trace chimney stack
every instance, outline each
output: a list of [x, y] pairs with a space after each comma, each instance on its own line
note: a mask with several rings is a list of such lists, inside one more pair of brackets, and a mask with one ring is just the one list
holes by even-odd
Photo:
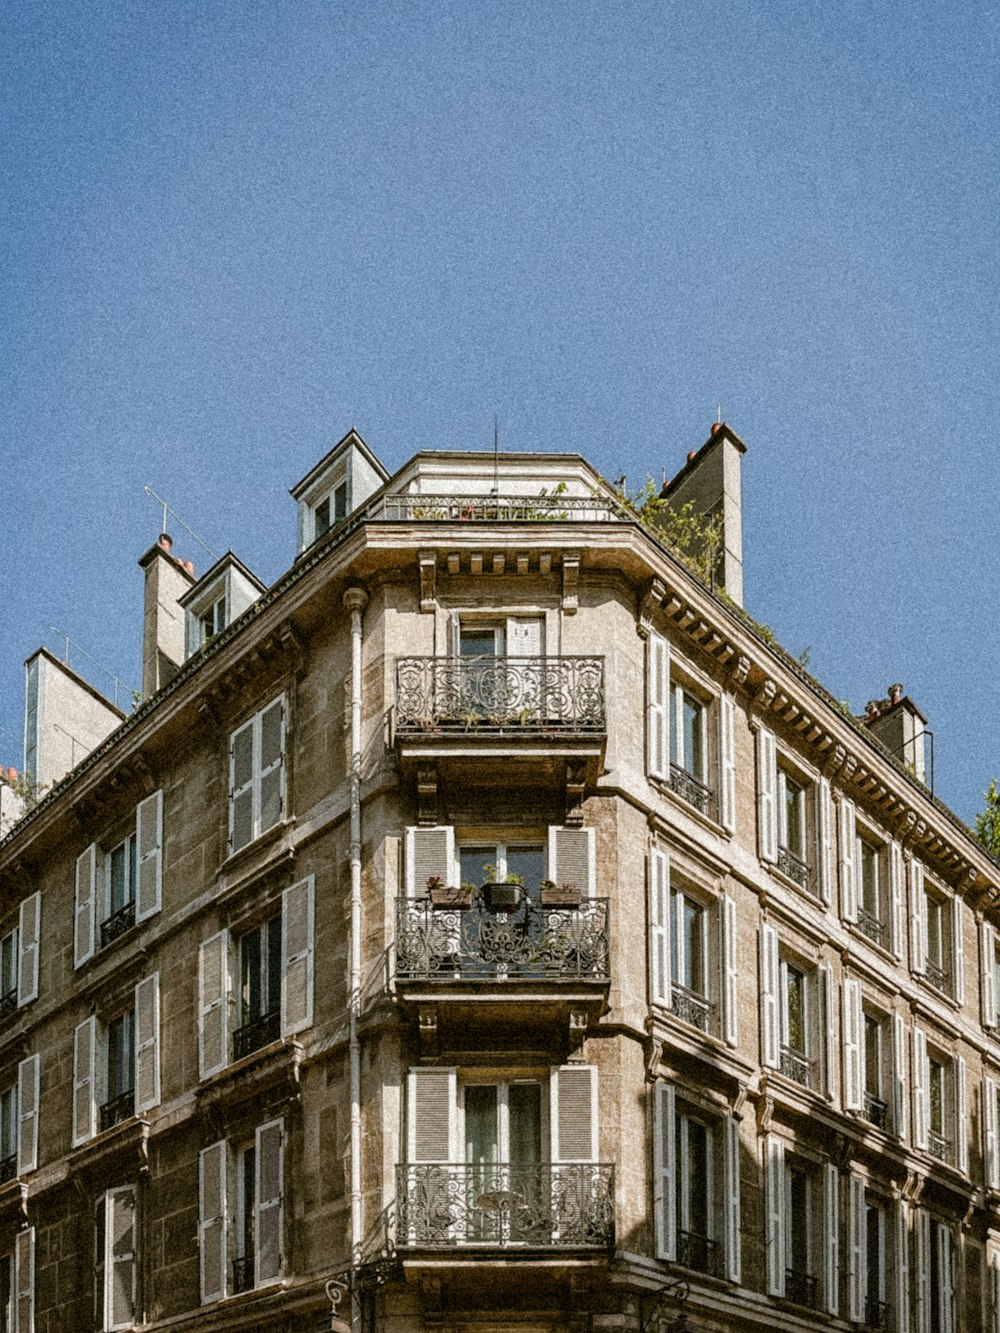
[[185, 614], [178, 601], [195, 582], [192, 562], [182, 562], [171, 554], [173, 542], [169, 534], [161, 533], [157, 542], [138, 561], [145, 574], [143, 636], [143, 662], [142, 691], [144, 700], [150, 698], [174, 676], [185, 657]]

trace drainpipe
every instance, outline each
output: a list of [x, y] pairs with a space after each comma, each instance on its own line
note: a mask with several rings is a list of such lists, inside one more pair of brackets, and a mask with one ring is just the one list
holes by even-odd
[[[350, 1134], [351, 1254], [351, 1267], [356, 1268], [361, 1262], [362, 1240], [362, 1201], [360, 1049], [358, 1030], [361, 996], [362, 934], [361, 748], [362, 744], [362, 616], [369, 597], [363, 588], [353, 587], [346, 590], [342, 603], [351, 616], [351, 756], [350, 779], [350, 871], [351, 883], [350, 928], [349, 1026]], [[359, 1312], [355, 1300], [352, 1311], [352, 1324], [357, 1325]]]

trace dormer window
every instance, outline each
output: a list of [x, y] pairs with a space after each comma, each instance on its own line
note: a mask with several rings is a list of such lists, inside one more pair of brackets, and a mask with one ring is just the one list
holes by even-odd
[[228, 552], [178, 600], [186, 615], [186, 656], [190, 657], [241, 616], [267, 589], [239, 560], [232, 552]]
[[226, 601], [224, 594], [218, 598], [209, 606], [208, 610], [199, 617], [200, 633], [200, 645], [206, 642], [224, 628], [226, 623], [225, 607]]
[[313, 510], [314, 522], [313, 540], [317, 540], [348, 515], [348, 484], [346, 478], [337, 484], [332, 491], [319, 502]]
[[298, 554], [302, 553], [355, 512], [388, 480], [388, 473], [356, 432], [352, 430], [290, 491], [298, 506]]

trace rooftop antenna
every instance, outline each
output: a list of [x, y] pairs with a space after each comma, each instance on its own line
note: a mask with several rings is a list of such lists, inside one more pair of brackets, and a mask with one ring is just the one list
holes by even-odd
[[498, 449], [499, 445], [498, 422], [497, 414], [495, 411], [494, 420], [494, 484], [492, 492], [493, 496], [498, 496], [499, 489]]
[[162, 507], [163, 514], [161, 532], [167, 533], [167, 515], [171, 515], [194, 539], [201, 546], [207, 551], [214, 561], [220, 557], [184, 522], [176, 512], [171, 509], [165, 501], [152, 490], [148, 485], [143, 485], [144, 492], [158, 502]]
[[722, 425], [722, 414], [721, 401], [717, 406], [716, 425]]
[[119, 696], [119, 690], [131, 693], [134, 699], [139, 693], [123, 682], [113, 671], [74, 640], [62, 629], [49, 625], [49, 632], [64, 640], [65, 645], [63, 660], [66, 666], [70, 666], [69, 650], [71, 645], [103, 672], [114, 682], [114, 701], [115, 707], [120, 709]]

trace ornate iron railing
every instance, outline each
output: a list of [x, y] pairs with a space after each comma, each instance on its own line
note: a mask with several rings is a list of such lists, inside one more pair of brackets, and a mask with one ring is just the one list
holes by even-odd
[[883, 1131], [887, 1129], [887, 1106], [886, 1102], [873, 1095], [866, 1092], [864, 1096], [864, 1118]]
[[858, 907], [856, 925], [858, 930], [874, 943], [880, 946], [884, 946], [885, 938], [885, 925], [873, 914], [863, 908]]
[[812, 1063], [804, 1054], [789, 1047], [782, 1046], [780, 1056], [780, 1070], [782, 1074], [806, 1087], [810, 1087], [812, 1082]]
[[675, 1016], [705, 1032], [710, 1031], [714, 1006], [712, 1002], [685, 987], [674, 983], [671, 988], [671, 1011]]
[[279, 1039], [280, 1033], [280, 1009], [275, 1009], [244, 1025], [233, 1032], [234, 1059], [238, 1060]]
[[582, 898], [578, 907], [548, 907], [527, 896], [511, 913], [490, 911], [479, 895], [466, 906], [435, 907], [426, 899], [398, 899], [396, 907], [396, 975], [398, 980], [470, 981], [553, 980], [609, 981], [608, 899]]
[[785, 1295], [788, 1300], [796, 1304], [814, 1309], [817, 1308], [818, 1282], [816, 1277], [791, 1268], [785, 1268]]
[[238, 1258], [232, 1260], [233, 1280], [233, 1294], [239, 1294], [253, 1289], [255, 1282], [255, 1270], [254, 1255]]
[[670, 790], [704, 814], [708, 815], [712, 797], [712, 790], [686, 770], [675, 763], [671, 763], [668, 784]]
[[405, 521], [495, 522], [569, 521], [637, 521], [637, 514], [606, 496], [533, 495], [527, 496], [390, 494], [373, 503], [366, 512], [368, 520]]
[[777, 850], [777, 867], [779, 871], [790, 879], [803, 889], [809, 889], [809, 868], [807, 862], [786, 847], [779, 846]]
[[925, 963], [925, 975], [929, 983], [942, 992], [950, 993], [951, 980], [949, 971], [928, 958]]
[[17, 1173], [17, 1158], [16, 1154], [12, 1154], [0, 1160], [0, 1184], [5, 1184], [14, 1179]]
[[135, 922], [135, 905], [134, 900], [125, 904], [102, 922], [100, 927], [101, 939], [101, 946], [105, 947], [131, 929]]
[[573, 1248], [608, 1248], [614, 1244], [614, 1166], [607, 1164], [512, 1164], [482, 1166], [461, 1164], [410, 1165], [397, 1167], [397, 1249], [459, 1246]]
[[948, 1161], [949, 1143], [947, 1138], [942, 1134], [929, 1128], [927, 1133], [928, 1145], [928, 1150], [930, 1154], [939, 1160], [944, 1161]]
[[869, 1296], [866, 1300], [865, 1310], [864, 1329], [872, 1330], [876, 1333], [889, 1333], [890, 1325], [890, 1308], [887, 1302]]
[[711, 1276], [721, 1277], [721, 1252], [718, 1242], [696, 1233], [680, 1230], [677, 1236], [677, 1261], [680, 1265]]
[[0, 1021], [4, 1021], [12, 1017], [17, 1009], [17, 990], [16, 987], [0, 996]]
[[509, 657], [481, 656], [469, 658], [455, 657], [409, 657], [397, 659], [395, 729], [398, 734], [461, 730], [470, 734], [514, 730], [522, 734], [579, 732], [599, 734], [605, 732], [604, 657]]
[[100, 1108], [100, 1127], [102, 1132], [107, 1130], [131, 1117], [135, 1112], [135, 1098], [134, 1089], [129, 1089], [104, 1103]]

